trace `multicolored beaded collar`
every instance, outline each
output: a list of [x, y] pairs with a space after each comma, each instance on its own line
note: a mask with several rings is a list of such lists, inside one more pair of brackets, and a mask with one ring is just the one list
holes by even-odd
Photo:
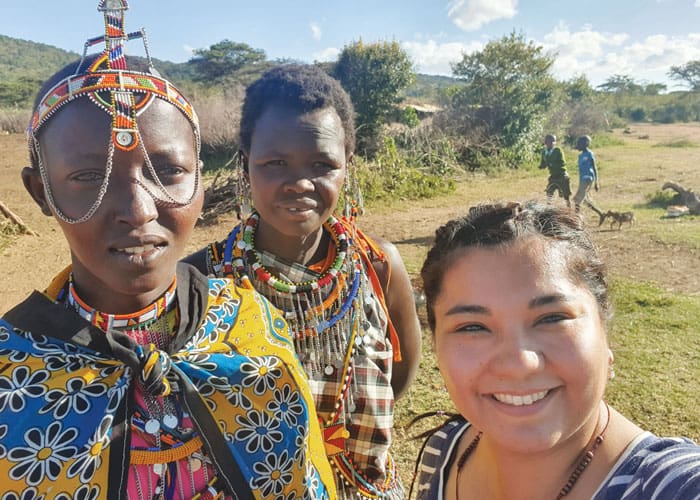
[[242, 238], [238, 238], [232, 233], [229, 237], [225, 248], [223, 270], [226, 275], [233, 275], [235, 270], [241, 277], [245, 277], [245, 265], [246, 261], [255, 273], [257, 279], [265, 283], [279, 292], [292, 294], [316, 291], [328, 285], [337, 278], [345, 260], [348, 248], [348, 242], [345, 230], [341, 223], [332, 215], [324, 225], [331, 235], [337, 247], [335, 260], [318, 280], [299, 283], [294, 283], [275, 276], [260, 263], [255, 247], [254, 239], [259, 220], [258, 212], [254, 212], [244, 223]]
[[150, 323], [174, 309], [176, 305], [176, 278], [172, 283], [165, 293], [150, 305], [136, 312], [129, 314], [110, 314], [99, 311], [93, 308], [83, 301], [78, 295], [74, 286], [72, 274], [70, 275], [68, 293], [65, 298], [66, 304], [77, 312], [81, 317], [95, 326], [105, 331], [114, 328], [121, 329]]

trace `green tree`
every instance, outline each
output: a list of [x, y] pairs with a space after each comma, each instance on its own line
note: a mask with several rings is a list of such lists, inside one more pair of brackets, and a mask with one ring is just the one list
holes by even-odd
[[360, 40], [345, 47], [341, 53], [332, 73], [338, 79], [349, 94], [354, 105], [357, 117], [357, 137], [358, 149], [371, 154], [377, 150], [380, 128], [396, 105], [401, 101], [401, 92], [412, 84], [415, 79], [412, 62], [397, 41], [366, 44]]
[[226, 39], [212, 45], [206, 49], [198, 49], [194, 51], [195, 56], [188, 62], [196, 67], [197, 72], [195, 77], [197, 81], [215, 83], [234, 77], [244, 67], [261, 63], [266, 60], [266, 53], [261, 49], [255, 49], [244, 43], [235, 42]]
[[462, 60], [452, 66], [453, 76], [464, 81], [464, 86], [455, 90], [452, 99], [452, 106], [460, 109], [464, 114], [474, 116], [478, 124], [484, 126], [487, 137], [494, 138], [505, 148], [510, 149], [511, 166], [530, 159], [531, 144], [539, 144], [543, 116], [555, 92], [556, 82], [549, 73], [555, 58], [543, 52], [543, 48], [525, 40], [523, 36], [513, 32], [499, 39], [487, 43], [482, 51], [463, 55]]
[[640, 94], [644, 92], [644, 87], [636, 82], [630, 75], [621, 75], [617, 74], [610, 77], [602, 84], [596, 87], [605, 92], [609, 92], [621, 94], [623, 93], [634, 94]]
[[671, 66], [668, 76], [676, 80], [680, 80], [688, 85], [692, 91], [696, 91], [700, 90], [700, 60], [692, 60], [683, 65], [677, 66]]
[[579, 75], [561, 84], [563, 91], [567, 98], [574, 102], [593, 97], [595, 92], [587, 78], [583, 75]]

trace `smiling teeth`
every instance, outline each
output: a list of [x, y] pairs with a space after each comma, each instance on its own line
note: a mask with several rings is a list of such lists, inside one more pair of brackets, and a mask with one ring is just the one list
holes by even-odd
[[122, 251], [129, 254], [138, 254], [146, 252], [155, 249], [155, 245], [151, 244], [146, 245], [134, 247], [128, 247], [121, 250]]
[[500, 402], [514, 406], [518, 406], [529, 405], [544, 398], [548, 393], [548, 391], [544, 391], [536, 393], [521, 396], [506, 394], [493, 394], [494, 398]]

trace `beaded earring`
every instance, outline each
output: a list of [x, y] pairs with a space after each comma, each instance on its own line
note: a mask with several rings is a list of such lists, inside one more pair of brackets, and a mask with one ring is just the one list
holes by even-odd
[[238, 154], [237, 161], [236, 174], [234, 188], [235, 203], [237, 215], [239, 221], [245, 220], [252, 212], [252, 207], [251, 190], [248, 172], [245, 167], [245, 163], [247, 160], [244, 154], [240, 152]]
[[346, 170], [346, 175], [344, 185], [344, 207], [343, 214], [345, 218], [353, 220], [363, 214], [363, 198], [357, 173], [357, 168], [353, 160], [351, 160], [347, 163]]

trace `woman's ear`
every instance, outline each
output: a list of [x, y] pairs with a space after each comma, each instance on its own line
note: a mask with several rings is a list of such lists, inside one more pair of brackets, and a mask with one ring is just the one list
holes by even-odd
[[47, 201], [43, 182], [40, 173], [37, 168], [27, 167], [23, 167], [21, 174], [25, 188], [40, 208], [43, 214], [47, 216], [52, 216], [53, 214]]

